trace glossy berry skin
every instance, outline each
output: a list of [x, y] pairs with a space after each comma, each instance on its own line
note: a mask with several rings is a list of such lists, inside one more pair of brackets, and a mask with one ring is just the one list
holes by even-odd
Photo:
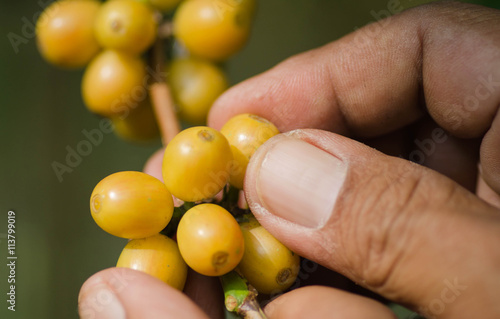
[[230, 179], [230, 184], [234, 187], [243, 190], [244, 185], [244, 181], [249, 160], [238, 148], [233, 145], [230, 145], [233, 157], [233, 160], [231, 168]]
[[232, 215], [226, 210], [220, 206], [213, 204], [201, 204], [190, 209], [182, 218], [178, 226], [177, 237], [181, 254], [186, 263], [194, 270], [201, 274], [208, 276], [220, 276], [234, 269], [240, 261], [244, 253], [244, 243], [243, 236], [238, 224]]
[[189, 128], [181, 132], [169, 142], [165, 150], [162, 167], [163, 178], [166, 186], [173, 195], [179, 199], [189, 202], [194, 202], [212, 198], [223, 189], [228, 182], [232, 163], [232, 155], [229, 144], [226, 139], [220, 132], [208, 127], [201, 126]]
[[100, 181], [93, 190], [90, 200], [90, 207], [92, 216], [96, 223], [105, 231], [115, 236], [132, 239], [148, 237], [158, 233], [166, 227], [172, 217], [173, 211], [173, 201], [170, 193], [162, 182], [155, 178], [144, 173], [131, 171], [125, 171], [112, 174]]
[[258, 292], [265, 294], [273, 294], [281, 292], [290, 287], [296, 281], [300, 266], [300, 257], [282, 244], [265, 229], [263, 228], [253, 216], [248, 215], [245, 222], [240, 223], [245, 243], [245, 253], [238, 267], [240, 272]]
[[187, 49], [191, 54], [203, 58], [218, 61], [225, 60], [240, 50], [245, 44], [249, 38], [253, 16], [253, 10], [250, 10], [251, 6], [241, 5], [239, 1], [231, 0], [190, 0], [182, 3], [177, 10], [174, 16], [173, 22], [174, 26], [174, 34], [177, 38]]
[[96, 18], [95, 27], [95, 36], [102, 47], [109, 49], [119, 50], [131, 54], [140, 54], [152, 45], [155, 39], [157, 30], [157, 23], [154, 16], [154, 12], [145, 4], [135, 0], [115, 0], [105, 2], [102, 6]]
[[56, 1], [46, 8], [38, 20], [36, 26], [37, 42], [40, 53], [48, 62], [57, 66], [65, 68], [77, 68], [85, 66], [98, 52], [100, 48], [93, 32], [94, 21], [101, 4], [97, 1], [85, 0], [78, 1]]
[[207, 61], [194, 58], [183, 58], [173, 60], [167, 70], [168, 77], [168, 81], [172, 90], [174, 99], [180, 110], [179, 116], [185, 121], [195, 125], [202, 125], [206, 123], [207, 115], [213, 103], [228, 87], [228, 81], [222, 69], [216, 65]]
[[182, 0], [147, 0], [148, 3], [153, 7], [163, 12], [167, 13], [173, 10]]
[[232, 170], [230, 184], [237, 188], [243, 189], [243, 183], [247, 165], [251, 157], [260, 146], [270, 138], [280, 133], [279, 130], [269, 121], [261, 117], [251, 114], [241, 114], [232, 118], [222, 127], [220, 131], [227, 139], [232, 147], [234, 162]]
[[145, 63], [138, 57], [116, 51], [106, 50], [93, 59], [85, 71], [82, 82], [82, 93], [85, 104], [91, 112], [107, 117], [122, 116], [147, 98]]
[[111, 119], [114, 126], [114, 131], [117, 136], [126, 141], [136, 143], [147, 143], [156, 140], [160, 134], [155, 115], [149, 100], [146, 100], [128, 113]]
[[187, 266], [182, 257], [179, 251], [177, 243], [173, 240], [161, 234], [157, 234], [150, 237], [139, 239], [133, 239], [125, 246], [119, 258], [116, 266], [119, 267], [129, 268], [144, 272], [161, 280], [172, 287], [182, 291], [186, 282], [187, 274]]

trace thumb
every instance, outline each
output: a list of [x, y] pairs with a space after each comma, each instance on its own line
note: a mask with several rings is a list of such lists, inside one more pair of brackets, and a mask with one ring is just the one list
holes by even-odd
[[142, 272], [125, 268], [109, 268], [94, 275], [85, 282], [81, 288], [78, 300], [80, 318], [84, 319], [125, 318], [135, 319], [144, 318], [173, 318], [178, 319], [183, 318], [190, 319], [201, 318], [205, 319], [209, 317], [192, 301], [184, 294], [159, 280]]
[[[497, 210], [483, 202], [451, 180], [431, 170], [401, 159], [387, 156], [362, 144], [332, 133], [316, 130], [297, 130], [271, 139], [256, 152], [248, 168], [245, 188], [247, 199], [254, 214], [267, 229], [292, 250], [350, 278], [359, 284], [395, 301], [408, 305], [430, 317], [437, 315], [445, 317], [462, 316], [469, 310], [472, 318], [485, 309], [500, 311], [498, 304], [493, 297], [498, 286], [500, 255], [494, 245], [500, 240], [499, 214]], [[474, 302], [453, 302], [458, 299], [472, 298]]]

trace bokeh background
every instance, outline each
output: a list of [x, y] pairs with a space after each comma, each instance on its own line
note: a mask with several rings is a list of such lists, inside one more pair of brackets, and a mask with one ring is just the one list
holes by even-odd
[[[64, 174], [62, 183], [58, 180], [51, 166], [55, 160], [64, 164], [68, 146], [74, 149], [85, 138], [81, 131], [99, 128], [100, 119], [86, 111], [80, 93], [81, 71], [67, 71], [58, 69], [44, 62], [38, 54], [34, 32], [34, 24], [43, 6], [52, 1], [2, 1], [0, 5], [0, 134], [0, 318], [78, 318], [77, 298], [80, 285], [92, 274], [114, 265], [126, 241], [109, 235], [97, 227], [90, 215], [88, 201], [93, 188], [100, 179], [114, 172], [125, 170], [141, 170], [145, 162], [161, 144], [135, 145], [126, 143], [111, 134], [105, 134], [103, 142], [94, 148], [71, 173]], [[392, 0], [261, 0], [252, 38], [245, 49], [227, 63], [227, 71], [233, 84], [266, 70], [291, 55], [325, 44], [375, 20], [373, 13], [387, 9], [389, 3], [398, 3]], [[4, 236], [7, 230], [7, 214], [10, 209], [16, 212], [17, 262], [16, 276], [17, 294], [15, 314], [7, 310], [7, 244]], [[10, 32], [24, 37], [25, 41], [15, 50], [8, 38]], [[408, 8], [428, 2], [424, 0], [400, 0], [401, 7]], [[499, 0], [476, 0], [471, 2], [500, 8]], [[401, 312], [400, 318], [409, 318], [409, 313]]]

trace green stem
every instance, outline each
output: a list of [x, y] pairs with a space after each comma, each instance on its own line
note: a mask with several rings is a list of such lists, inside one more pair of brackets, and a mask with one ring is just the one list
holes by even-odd
[[237, 314], [242, 318], [251, 319], [267, 319], [256, 299], [257, 293], [255, 289], [249, 285], [247, 281], [235, 271], [231, 271], [231, 272], [220, 277], [224, 292], [226, 309]]
[[189, 202], [185, 202], [182, 206], [178, 207], [174, 207], [174, 209], [173, 214], [171, 220], [167, 226], [160, 232], [164, 235], [165, 235], [169, 237], [173, 237], [177, 232], [178, 225], [180, 221], [183, 216], [188, 210], [196, 205], [195, 203]]
[[223, 189], [223, 198], [218, 204], [227, 210], [236, 218], [246, 213], [248, 213], [248, 210], [238, 208], [238, 204], [240, 191], [232, 186], [229, 185]]

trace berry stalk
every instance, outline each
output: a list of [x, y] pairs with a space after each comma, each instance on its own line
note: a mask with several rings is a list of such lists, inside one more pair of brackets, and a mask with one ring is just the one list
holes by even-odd
[[257, 301], [257, 291], [249, 285], [247, 281], [235, 271], [232, 271], [220, 277], [225, 296], [225, 304], [226, 308], [229, 312], [233, 312], [237, 314], [242, 318], [247, 319], [267, 319], [267, 318]]
[[[171, 91], [163, 76], [161, 76], [153, 80], [154, 81], [150, 86], [150, 94], [151, 100], [161, 134], [163, 144], [166, 145], [180, 132], [181, 128], [179, 121], [176, 114]], [[158, 36], [151, 50], [150, 61], [150, 66], [155, 70], [160, 70], [160, 75], [165, 68], [163, 45], [164, 40], [162, 36]]]

